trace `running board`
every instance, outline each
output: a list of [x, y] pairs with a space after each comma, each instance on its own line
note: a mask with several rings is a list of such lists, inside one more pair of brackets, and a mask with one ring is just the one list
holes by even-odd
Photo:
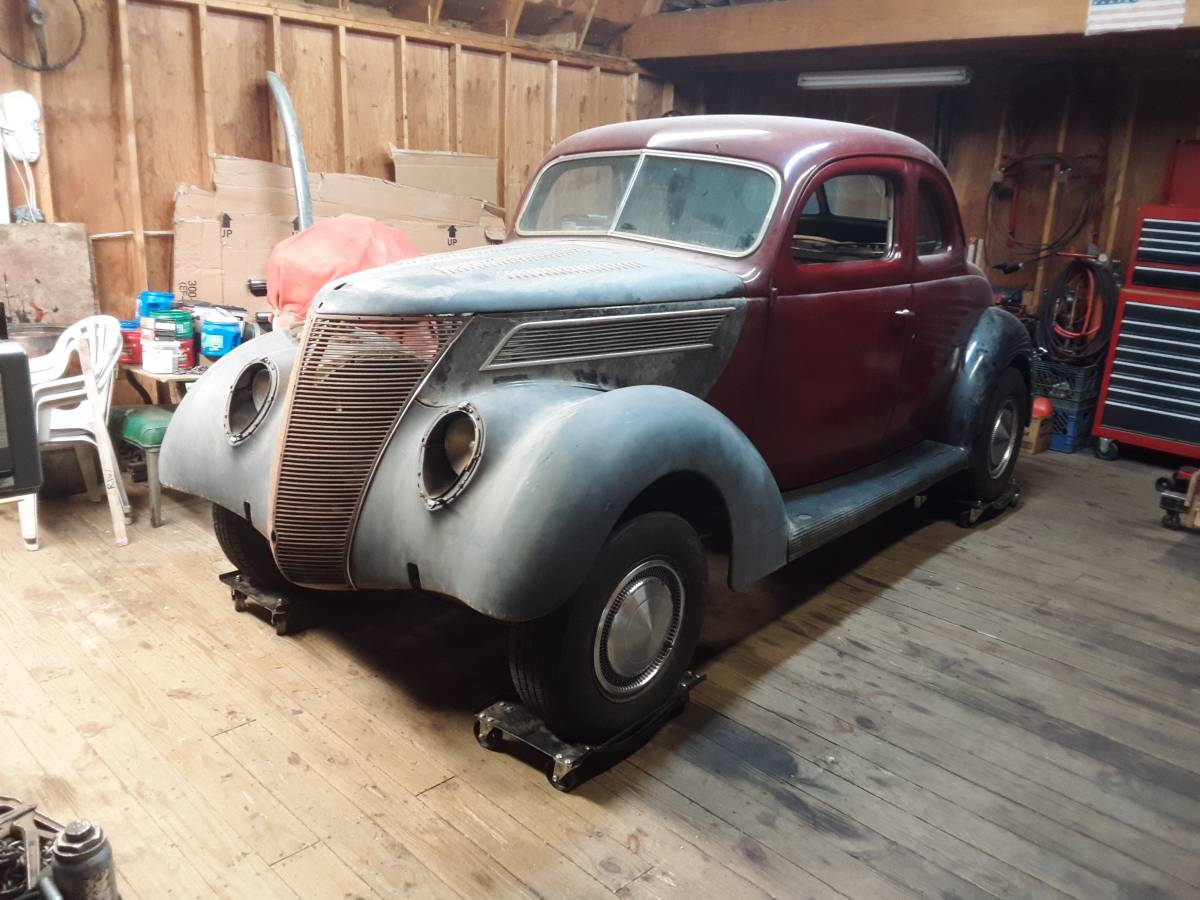
[[845, 534], [930, 488], [967, 467], [968, 455], [966, 449], [932, 441], [926, 441], [864, 469], [785, 494], [783, 498], [789, 526], [788, 553], [789, 562]]

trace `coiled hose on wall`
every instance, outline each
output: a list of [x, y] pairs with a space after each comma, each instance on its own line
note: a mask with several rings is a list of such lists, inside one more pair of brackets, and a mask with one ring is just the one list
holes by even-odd
[[[998, 248], [1006, 247], [1011, 260], [998, 262], [993, 266], [1007, 273], [1017, 270], [1027, 264], [1049, 258], [1070, 246], [1082, 232], [1102, 201], [1102, 192], [1094, 178], [1087, 173], [1084, 165], [1058, 153], [1042, 153], [1018, 157], [1009, 161], [1000, 171], [1002, 178], [992, 184], [986, 200], [985, 219], [988, 236], [986, 246], [994, 252], [999, 252]], [[1001, 225], [997, 219], [1003, 203], [1015, 204], [1019, 193], [1019, 185], [1023, 177], [1048, 168], [1054, 178], [1063, 177], [1065, 182], [1064, 196], [1072, 196], [1073, 213], [1055, 234], [1050, 235], [1045, 242], [1020, 240], [1016, 233], [1016, 209], [1010, 209], [1008, 225]]]
[[1072, 259], [1056, 278], [1041, 307], [1037, 327], [1037, 343], [1055, 360], [1086, 364], [1098, 361], [1107, 349], [1114, 323], [1118, 294], [1117, 280], [1109, 269], [1090, 259]]

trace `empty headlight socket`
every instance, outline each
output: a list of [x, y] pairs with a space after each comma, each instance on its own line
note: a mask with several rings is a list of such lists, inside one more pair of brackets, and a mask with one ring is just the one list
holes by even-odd
[[469, 402], [447, 408], [434, 421], [420, 441], [420, 463], [418, 471], [418, 491], [427, 508], [432, 511], [442, 508], [459, 496], [469, 483], [478, 467], [484, 448], [484, 423], [477, 411]]
[[278, 391], [278, 368], [271, 358], [261, 358], [248, 363], [240, 370], [228, 395], [224, 420], [225, 433], [230, 444], [236, 446], [250, 436], [261, 423], [273, 404]]

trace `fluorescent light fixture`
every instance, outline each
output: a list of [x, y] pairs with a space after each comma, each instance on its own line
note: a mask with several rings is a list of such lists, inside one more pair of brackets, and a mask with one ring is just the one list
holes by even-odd
[[810, 73], [798, 76], [797, 83], [800, 88], [808, 90], [857, 89], [900, 87], [935, 86], [953, 86], [969, 84], [972, 71], [966, 67], [930, 67], [923, 68], [889, 69]]

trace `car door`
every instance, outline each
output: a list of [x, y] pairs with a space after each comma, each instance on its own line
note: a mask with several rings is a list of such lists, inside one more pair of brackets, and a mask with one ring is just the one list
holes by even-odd
[[790, 230], [775, 265], [760, 411], [755, 423], [756, 443], [784, 491], [855, 470], [880, 458], [881, 442], [891, 416], [906, 343], [911, 335], [909, 316], [911, 260], [902, 225], [909, 220], [905, 162], [900, 158], [862, 157], [831, 162], [812, 178], [789, 213]]
[[965, 259], [965, 241], [953, 192], [943, 174], [915, 160], [908, 165], [913, 218], [912, 285], [910, 328], [912, 333], [896, 388], [895, 402], [890, 422], [884, 437], [884, 453], [895, 452], [918, 442], [938, 430], [958, 361], [958, 351], [963, 345], [980, 310], [976, 278], [969, 274]]

